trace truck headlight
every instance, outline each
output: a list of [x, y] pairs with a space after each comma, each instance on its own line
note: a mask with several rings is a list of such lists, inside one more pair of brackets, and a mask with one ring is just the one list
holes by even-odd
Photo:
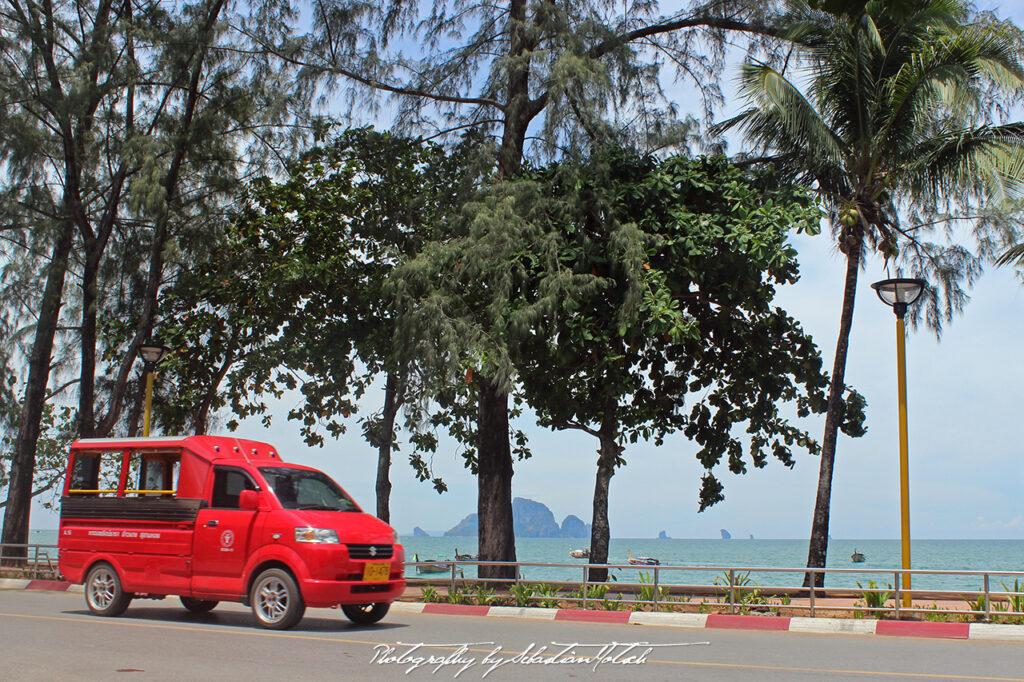
[[397, 531], [393, 529], [392, 534], [392, 538], [393, 544], [399, 544], [399, 535]]
[[307, 527], [299, 527], [295, 529], [295, 541], [298, 542], [312, 543], [339, 544], [339, 539], [336, 531], [332, 529], [326, 529]]

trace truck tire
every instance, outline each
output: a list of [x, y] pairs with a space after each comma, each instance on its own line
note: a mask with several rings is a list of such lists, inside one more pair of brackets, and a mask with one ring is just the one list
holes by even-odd
[[85, 582], [85, 597], [88, 608], [96, 615], [111, 617], [120, 615], [126, 610], [132, 599], [133, 595], [124, 591], [116, 570], [109, 563], [101, 562], [92, 567], [88, 573]]
[[219, 602], [215, 600], [204, 600], [181, 596], [180, 600], [183, 606], [189, 611], [193, 613], [205, 613], [210, 611], [217, 606]]
[[296, 582], [288, 572], [281, 569], [273, 568], [262, 572], [253, 584], [250, 594], [251, 607], [259, 625], [264, 628], [280, 630], [291, 628], [300, 621], [306, 608]]
[[389, 603], [373, 603], [371, 604], [349, 605], [342, 605], [342, 609], [345, 615], [354, 623], [360, 625], [368, 625], [373, 624], [381, 620], [388, 612], [390, 605]]

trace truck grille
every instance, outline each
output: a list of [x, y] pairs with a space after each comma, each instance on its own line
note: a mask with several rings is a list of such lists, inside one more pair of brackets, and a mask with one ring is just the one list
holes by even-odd
[[347, 546], [350, 558], [354, 559], [371, 560], [381, 560], [390, 559], [393, 555], [393, 545], [387, 544], [348, 544]]

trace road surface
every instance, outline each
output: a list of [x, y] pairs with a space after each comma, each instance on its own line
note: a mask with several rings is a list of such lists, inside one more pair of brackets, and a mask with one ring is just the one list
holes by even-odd
[[310, 609], [297, 628], [280, 633], [256, 628], [250, 612], [239, 604], [220, 604], [211, 614], [191, 615], [173, 597], [160, 601], [136, 600], [121, 618], [98, 618], [88, 613], [82, 594], [0, 590], [0, 674], [4, 680], [299, 680], [727, 680], [819, 681], [824, 680], [1024, 680], [1024, 644], [1011, 642], [696, 629], [529, 620], [510, 618], [393, 613], [375, 627], [355, 627], [336, 609]]

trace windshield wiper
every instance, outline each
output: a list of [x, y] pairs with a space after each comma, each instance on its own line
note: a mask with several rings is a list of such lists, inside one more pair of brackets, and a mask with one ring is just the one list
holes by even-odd
[[344, 511], [344, 509], [335, 506], [320, 504], [308, 504], [304, 505], [299, 505], [294, 509], [301, 510], [312, 510], [335, 511]]

